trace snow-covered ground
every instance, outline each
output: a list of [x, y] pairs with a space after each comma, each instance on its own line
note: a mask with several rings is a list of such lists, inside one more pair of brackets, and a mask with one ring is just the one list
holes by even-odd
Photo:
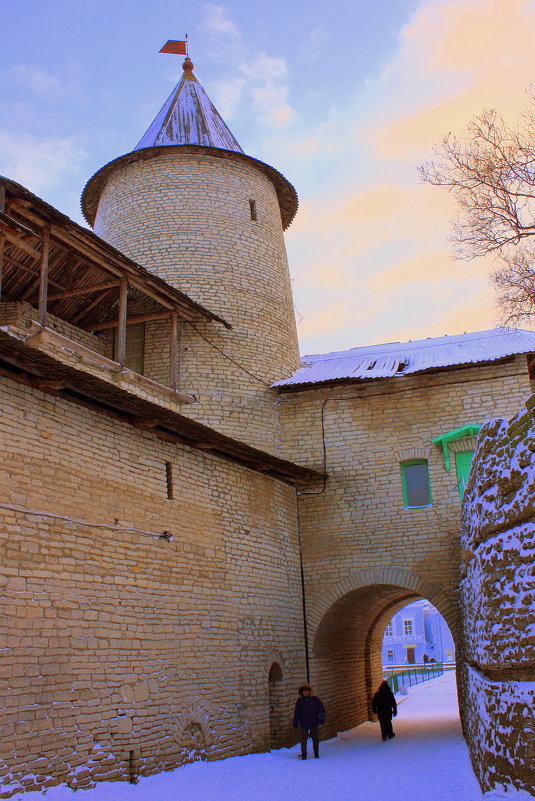
[[[379, 724], [367, 723], [320, 744], [320, 760], [308, 759], [305, 763], [298, 759], [299, 747], [211, 762], [198, 762], [173, 771], [141, 779], [138, 785], [122, 783], [101, 783], [91, 790], [77, 792], [75, 800], [72, 791], [64, 786], [52, 788], [45, 793], [46, 801], [289, 801], [293, 799], [313, 799], [317, 801], [456, 801], [482, 801], [533, 799], [524, 793], [494, 793], [483, 796], [473, 773], [459, 723], [454, 674], [450, 673], [413, 688], [400, 705], [398, 717], [394, 721], [395, 738], [384, 743], [379, 737]], [[15, 801], [43, 801], [43, 794], [34, 792], [14, 795]]]

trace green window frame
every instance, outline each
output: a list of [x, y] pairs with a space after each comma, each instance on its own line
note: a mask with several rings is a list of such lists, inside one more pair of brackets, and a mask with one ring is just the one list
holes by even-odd
[[443, 450], [445, 468], [448, 472], [451, 468], [450, 452], [448, 447], [450, 443], [454, 442], [460, 439], [477, 436], [477, 435], [482, 425], [470, 424], [451, 431], [438, 437], [431, 439], [431, 442]]
[[[407, 460], [400, 464], [403, 496], [404, 505], [406, 509], [427, 508], [432, 505], [432, 499], [430, 478], [429, 471], [429, 465], [426, 459]], [[420, 486], [416, 486], [419, 482]]]
[[470, 469], [474, 451], [472, 448], [467, 450], [455, 453], [455, 463], [457, 479], [457, 484], [459, 495], [461, 502], [463, 497], [464, 492]]

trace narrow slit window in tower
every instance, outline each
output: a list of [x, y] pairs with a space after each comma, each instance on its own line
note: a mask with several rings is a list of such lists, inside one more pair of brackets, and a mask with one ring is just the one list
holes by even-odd
[[174, 499], [173, 476], [173, 471], [171, 462], [165, 462], [166, 472], [166, 477], [167, 499]]
[[257, 221], [257, 213], [256, 200], [250, 198], [249, 202], [250, 208], [250, 212], [251, 220], [256, 221]]

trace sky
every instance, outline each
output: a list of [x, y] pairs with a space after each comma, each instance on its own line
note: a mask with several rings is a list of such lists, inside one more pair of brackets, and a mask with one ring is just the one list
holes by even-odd
[[78, 197], [90, 176], [108, 161], [134, 148], [181, 74], [181, 58], [157, 53], [167, 39], [182, 39], [187, 31], [196, 75], [247, 154], [273, 165], [298, 189], [300, 209], [286, 237], [302, 353], [319, 353], [370, 344], [453, 334], [493, 327], [500, 322], [488, 276], [494, 265], [489, 258], [468, 262], [454, 261], [447, 235], [455, 209], [446, 190], [422, 184], [415, 166], [432, 157], [432, 149], [449, 130], [461, 134], [471, 118], [485, 108], [497, 108], [511, 121], [526, 103], [526, 90], [532, 81], [535, 46], [535, 0], [288, 0], [179, 3], [168, 0], [1, 0], [3, 45], [0, 54], [0, 173], [16, 180], [82, 224]]

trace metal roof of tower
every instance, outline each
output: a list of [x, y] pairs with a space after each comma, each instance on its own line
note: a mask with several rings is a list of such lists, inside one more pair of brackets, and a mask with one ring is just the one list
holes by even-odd
[[134, 149], [135, 150], [151, 147], [181, 145], [198, 145], [217, 148], [242, 153], [244, 152], [212, 103], [202, 86], [193, 74], [193, 63], [187, 57], [183, 64], [183, 75], [151, 124]]
[[111, 174], [121, 167], [158, 157], [171, 152], [215, 156], [221, 159], [243, 161], [254, 166], [266, 175], [275, 188], [280, 209], [282, 225], [284, 230], [290, 225], [297, 211], [298, 201], [296, 190], [288, 180], [271, 166], [246, 154], [224, 122], [201, 85], [193, 75], [193, 64], [187, 56], [183, 64], [183, 75], [158, 114], [145, 133], [132, 151], [114, 159], [99, 170], [89, 179], [83, 191], [81, 201], [83, 214], [90, 226], [94, 225], [101, 194]]

